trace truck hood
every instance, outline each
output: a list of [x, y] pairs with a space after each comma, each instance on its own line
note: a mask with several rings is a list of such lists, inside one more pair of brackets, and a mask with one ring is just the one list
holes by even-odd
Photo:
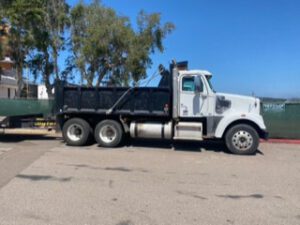
[[260, 101], [258, 98], [247, 96], [231, 94], [223, 93], [216, 93], [217, 97], [216, 106], [216, 112], [219, 114], [230, 113], [234, 112], [239, 113], [243, 113], [247, 114], [248, 113], [255, 113], [259, 114], [260, 112]]

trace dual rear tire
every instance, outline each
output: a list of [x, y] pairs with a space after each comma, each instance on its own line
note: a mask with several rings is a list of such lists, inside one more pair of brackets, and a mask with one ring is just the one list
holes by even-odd
[[92, 132], [92, 130], [88, 122], [80, 118], [72, 118], [65, 122], [62, 129], [63, 139], [66, 141], [67, 145], [74, 146], [81, 146], [85, 145], [88, 141]]
[[91, 137], [93, 135], [98, 144], [103, 147], [114, 147], [118, 146], [121, 142], [123, 138], [123, 130], [120, 124], [113, 120], [104, 120], [98, 123], [95, 128], [94, 133], [90, 125], [86, 120], [79, 118], [72, 118], [65, 122], [62, 132], [63, 132], [63, 137], [67, 144], [71, 146], [81, 146], [86, 145], [88, 141]]
[[123, 138], [123, 130], [120, 124], [120, 123], [117, 122], [113, 120], [105, 120], [100, 122], [99, 122], [96, 127], [94, 133], [94, 137], [98, 144], [103, 147], [117, 147], [121, 142]]

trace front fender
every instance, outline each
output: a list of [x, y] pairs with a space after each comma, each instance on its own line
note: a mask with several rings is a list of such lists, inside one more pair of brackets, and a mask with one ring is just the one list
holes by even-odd
[[218, 138], [222, 138], [223, 135], [227, 127], [234, 122], [241, 120], [244, 120], [249, 121], [254, 123], [262, 130], [266, 130], [266, 127], [263, 120], [262, 116], [258, 114], [233, 114], [235, 115], [229, 114], [231, 115], [224, 116], [219, 123], [216, 129], [215, 133], [215, 137]]

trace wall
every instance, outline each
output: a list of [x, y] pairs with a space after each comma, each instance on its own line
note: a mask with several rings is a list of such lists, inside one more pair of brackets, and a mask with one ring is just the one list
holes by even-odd
[[38, 89], [37, 91], [38, 97], [37, 95], [38, 99], [48, 99], [48, 96], [47, 91], [45, 85], [38, 85]]
[[[37, 95], [38, 99], [49, 99], [46, 87], [45, 85], [38, 85]], [[52, 90], [52, 94], [54, 94], [54, 87]]]
[[10, 90], [10, 99], [16, 98], [15, 97], [16, 88], [14, 87], [0, 86], [0, 98], [3, 98], [1, 99], [6, 98], [4, 99], [8, 98], [8, 87]]
[[0, 98], [7, 98], [7, 88], [5, 87], [0, 87]]
[[270, 138], [281, 138], [296, 139], [300, 139], [300, 103], [290, 103], [282, 101], [283, 102], [277, 101], [271, 102], [263, 102], [262, 107], [262, 113], [268, 130], [270, 134]]

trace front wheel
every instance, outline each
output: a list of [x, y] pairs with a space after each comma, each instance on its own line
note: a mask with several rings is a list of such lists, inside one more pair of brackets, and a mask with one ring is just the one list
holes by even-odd
[[123, 130], [120, 124], [120, 123], [117, 122], [113, 120], [106, 120], [99, 122], [96, 127], [94, 133], [95, 139], [100, 146], [107, 147], [114, 147], [118, 146], [121, 142], [123, 138]]
[[252, 127], [246, 124], [239, 124], [232, 127], [227, 131], [225, 135], [225, 139], [226, 145], [230, 152], [241, 155], [247, 155], [254, 154], [256, 151], [258, 147], [259, 143], [259, 136], [256, 130]]

